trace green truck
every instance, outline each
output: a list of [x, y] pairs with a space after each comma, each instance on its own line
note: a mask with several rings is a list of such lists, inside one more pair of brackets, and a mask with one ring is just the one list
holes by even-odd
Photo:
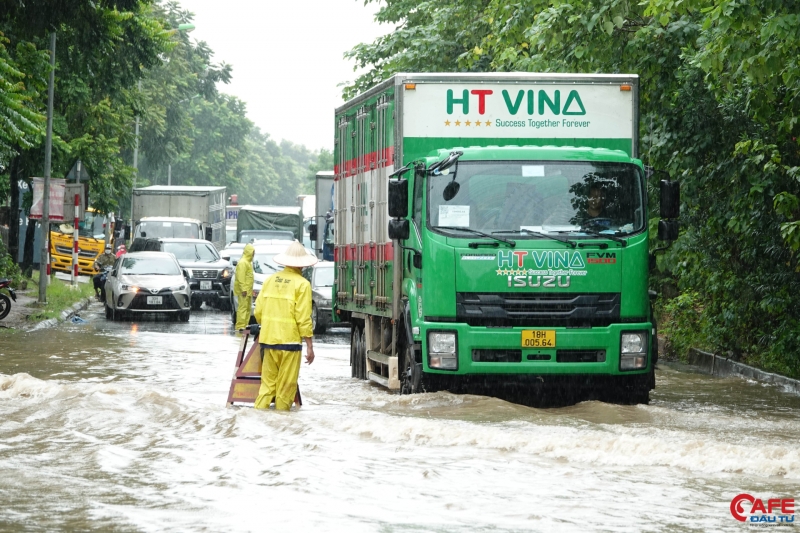
[[[657, 340], [648, 287], [649, 262], [647, 171], [638, 157], [638, 75], [528, 74], [428, 74], [398, 74], [344, 104], [335, 111], [335, 259], [334, 319], [351, 322], [351, 375], [406, 393], [445, 389], [457, 392], [479, 388], [502, 397], [536, 397], [551, 384], [592, 396], [601, 393], [632, 403], [647, 402], [654, 386]], [[679, 196], [677, 182], [662, 179], [659, 239], [676, 239]]]

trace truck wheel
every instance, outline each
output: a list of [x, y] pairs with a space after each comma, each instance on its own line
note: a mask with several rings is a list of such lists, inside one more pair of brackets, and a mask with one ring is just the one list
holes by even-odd
[[413, 394], [423, 392], [422, 383], [422, 367], [421, 363], [417, 363], [412, 357], [411, 345], [406, 345], [403, 351], [403, 357], [400, 394]]
[[189, 322], [190, 318], [190, 311], [182, 311], [180, 312], [179, 313], [179, 320], [182, 322]]
[[191, 309], [194, 310], [200, 310], [202, 305], [202, 301], [200, 300], [192, 300], [191, 303]]
[[363, 335], [361, 328], [354, 326], [352, 330], [351, 345], [351, 376], [360, 379], [366, 379], [366, 356], [364, 348]]

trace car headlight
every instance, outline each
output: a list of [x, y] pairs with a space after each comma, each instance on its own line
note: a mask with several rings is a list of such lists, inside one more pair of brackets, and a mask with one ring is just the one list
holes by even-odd
[[229, 268], [225, 268], [221, 273], [221, 277], [224, 279], [230, 278], [232, 274], [232, 270]]
[[620, 347], [620, 370], [638, 370], [646, 368], [647, 364], [647, 343], [648, 337], [647, 332], [626, 332], [621, 334]]
[[140, 289], [140, 288], [136, 286], [128, 285], [123, 284], [121, 287], [122, 290], [137, 293]]
[[431, 368], [446, 370], [456, 370], [458, 367], [456, 332], [428, 332], [428, 363]]

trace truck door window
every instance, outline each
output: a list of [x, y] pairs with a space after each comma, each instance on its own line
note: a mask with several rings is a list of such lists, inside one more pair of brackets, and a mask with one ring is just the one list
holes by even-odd
[[421, 221], [423, 205], [423, 185], [424, 181], [422, 177], [418, 176], [414, 176], [413, 214], [412, 218], [418, 232], [421, 227]]

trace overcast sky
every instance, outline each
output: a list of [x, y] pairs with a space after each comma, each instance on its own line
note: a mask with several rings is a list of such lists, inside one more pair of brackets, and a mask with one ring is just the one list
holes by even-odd
[[315, 150], [333, 147], [334, 108], [342, 104], [340, 83], [354, 80], [353, 62], [343, 60], [343, 53], [361, 42], [371, 42], [378, 36], [389, 32], [393, 27], [379, 25], [372, 20], [378, 7], [375, 3], [365, 7], [362, 0], [180, 0], [181, 5], [194, 13], [196, 29], [189, 35], [192, 39], [206, 41], [214, 52], [214, 63], [227, 62], [233, 66], [232, 84], [219, 86], [221, 91], [237, 96], [247, 103], [248, 117], [275, 140], [285, 139]]

